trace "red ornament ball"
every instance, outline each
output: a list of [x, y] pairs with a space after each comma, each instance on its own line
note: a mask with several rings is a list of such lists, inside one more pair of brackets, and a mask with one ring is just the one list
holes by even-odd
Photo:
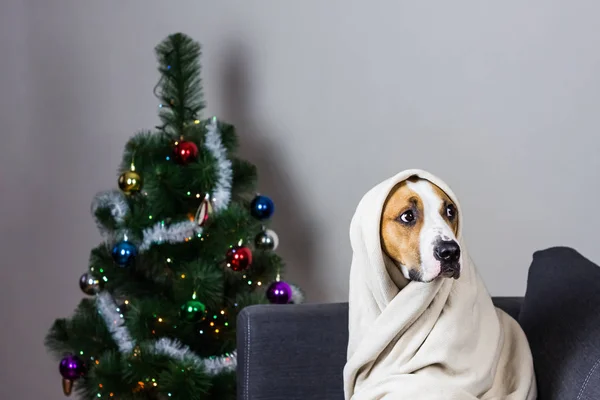
[[247, 270], [251, 266], [252, 260], [252, 254], [250, 249], [246, 247], [233, 247], [227, 252], [226, 259], [228, 266], [235, 271], [240, 271]]
[[196, 160], [198, 155], [198, 149], [197, 145], [193, 142], [189, 141], [182, 141], [177, 143], [174, 149], [174, 158], [177, 163], [185, 165], [190, 163]]

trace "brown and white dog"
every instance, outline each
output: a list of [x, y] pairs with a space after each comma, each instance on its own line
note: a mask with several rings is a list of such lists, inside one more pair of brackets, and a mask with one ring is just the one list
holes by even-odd
[[445, 192], [428, 180], [416, 177], [397, 184], [389, 194], [383, 208], [380, 230], [381, 241], [383, 250], [396, 264], [401, 270], [405, 278], [413, 281], [430, 282], [439, 277], [459, 279], [461, 270], [461, 249], [456, 237], [458, 230], [458, 209]]

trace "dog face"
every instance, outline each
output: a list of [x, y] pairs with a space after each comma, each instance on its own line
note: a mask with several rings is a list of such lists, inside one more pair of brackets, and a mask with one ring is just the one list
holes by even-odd
[[411, 178], [396, 185], [389, 194], [384, 205], [380, 229], [382, 247], [384, 251], [399, 267], [406, 278], [411, 280], [423, 282], [430, 282], [439, 277], [459, 279], [461, 264], [461, 250], [456, 237], [458, 230], [458, 211], [456, 206], [444, 191], [429, 181], [419, 178]]

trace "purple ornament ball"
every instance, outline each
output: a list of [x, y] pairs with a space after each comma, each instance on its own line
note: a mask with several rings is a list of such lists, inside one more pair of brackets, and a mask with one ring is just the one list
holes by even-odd
[[68, 354], [60, 361], [59, 368], [60, 373], [64, 379], [71, 380], [75, 380], [79, 378], [84, 375], [85, 371], [85, 365], [83, 361], [78, 357], [71, 354]]
[[271, 284], [268, 288], [266, 294], [267, 298], [270, 303], [277, 304], [287, 304], [290, 302], [292, 295], [292, 290], [289, 284], [283, 281], [276, 281]]

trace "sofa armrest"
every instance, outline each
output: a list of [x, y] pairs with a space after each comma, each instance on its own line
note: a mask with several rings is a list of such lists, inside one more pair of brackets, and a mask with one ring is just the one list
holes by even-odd
[[249, 306], [239, 313], [237, 323], [237, 341], [238, 357], [237, 380], [237, 397], [241, 400], [323, 400], [336, 399], [343, 400], [342, 381], [342, 373], [345, 362], [348, 336], [348, 305], [344, 303], [332, 304], [264, 305]]
[[600, 268], [573, 249], [564, 247], [556, 247], [535, 253], [529, 272], [527, 290], [519, 320], [528, 338], [532, 351], [538, 386], [539, 399], [547, 400], [569, 399], [580, 400], [600, 400]]

